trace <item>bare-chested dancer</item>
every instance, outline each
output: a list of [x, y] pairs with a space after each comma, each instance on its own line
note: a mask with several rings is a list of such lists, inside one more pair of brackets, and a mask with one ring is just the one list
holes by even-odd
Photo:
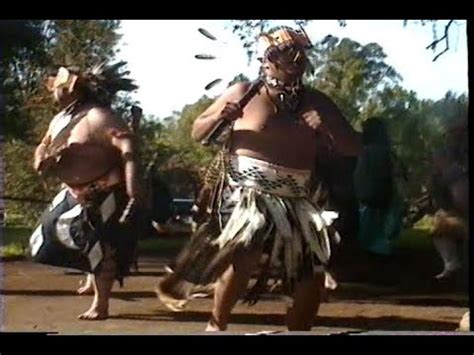
[[[61, 110], [53, 119], [42, 141], [35, 151], [34, 167], [43, 176], [57, 176], [66, 187], [54, 199], [43, 215], [40, 224], [31, 237], [30, 244], [34, 261], [46, 264], [77, 269], [94, 274], [88, 278], [95, 294], [91, 306], [79, 319], [95, 320], [107, 318], [111, 288], [116, 278], [120, 283], [128, 271], [136, 245], [133, 218], [120, 220], [128, 205], [133, 212], [140, 204], [137, 179], [137, 168], [134, 139], [125, 122], [115, 116], [110, 107], [114, 95], [121, 90], [130, 91], [136, 88], [128, 79], [122, 78], [119, 69], [122, 63], [112, 66], [100, 65], [89, 71], [81, 72], [73, 68], [60, 68], [56, 75], [48, 77], [48, 86]], [[80, 291], [87, 292], [86, 287]]]
[[232, 86], [194, 121], [192, 137], [199, 142], [221, 121], [233, 126], [225, 162], [224, 180], [212, 215], [198, 227], [189, 244], [180, 255], [172, 273], [163, 280], [157, 288], [158, 296], [171, 309], [180, 310], [189, 299], [195, 296], [196, 290], [215, 282], [214, 305], [207, 331], [226, 330], [232, 308], [245, 291], [253, 271], [259, 270], [256, 284], [248, 296], [254, 299], [264, 290], [270, 269], [277, 269], [284, 284], [286, 293], [293, 300], [288, 309], [286, 321], [289, 330], [309, 330], [319, 307], [321, 292], [331, 252], [331, 237], [335, 233], [330, 225], [335, 216], [322, 210], [311, 202], [308, 194], [310, 179], [316, 155], [317, 133], [325, 133], [333, 143], [335, 150], [346, 156], [357, 155], [361, 148], [358, 135], [345, 120], [337, 106], [321, 92], [305, 88], [302, 84], [302, 76], [307, 66], [305, 48], [310, 44], [304, 32], [281, 27], [260, 37], [263, 87], [243, 109], [237, 103], [249, 89], [249, 84], [239, 83]]

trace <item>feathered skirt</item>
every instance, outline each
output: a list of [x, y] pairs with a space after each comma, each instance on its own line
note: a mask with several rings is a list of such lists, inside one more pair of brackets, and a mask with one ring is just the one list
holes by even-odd
[[256, 283], [247, 295], [255, 299], [266, 290], [267, 282], [271, 271], [283, 283], [286, 295], [291, 295], [296, 283], [303, 279], [326, 271], [329, 264], [332, 246], [339, 241], [339, 235], [330, 224], [339, 216], [336, 212], [322, 210], [309, 200], [308, 195], [311, 171], [287, 168], [249, 157], [233, 155], [227, 161], [225, 184], [214, 216], [200, 225], [178, 257], [173, 272], [172, 292], [169, 292], [169, 281], [167, 288], [157, 288], [158, 296], [171, 309], [181, 308], [187, 300], [201, 293], [202, 287], [214, 283], [233, 262], [234, 254], [258, 248], [263, 252]]

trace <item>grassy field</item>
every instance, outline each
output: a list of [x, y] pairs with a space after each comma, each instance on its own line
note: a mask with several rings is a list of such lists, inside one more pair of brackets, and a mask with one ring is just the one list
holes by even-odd
[[[7, 260], [10, 259], [16, 259], [27, 256], [28, 251], [29, 239], [33, 230], [28, 228], [12, 227], [7, 227], [2, 230], [2, 233], [0, 239], [0, 258]], [[140, 254], [151, 255], [170, 254], [178, 252], [188, 239], [181, 237], [168, 237], [159, 237], [140, 240], [139, 243]]]
[[[27, 252], [28, 243], [32, 230], [28, 228], [11, 227], [7, 227], [3, 229], [0, 241], [0, 258], [7, 259], [25, 256]], [[433, 248], [430, 236], [431, 228], [431, 221], [429, 217], [425, 217], [416, 224], [413, 228], [404, 230], [396, 243], [397, 248], [408, 250], [425, 250]], [[140, 253], [147, 255], [155, 255], [176, 253], [185, 243], [187, 238], [181, 236], [177, 237], [171, 236], [165, 236], [163, 237], [150, 238], [139, 241], [139, 245]]]
[[27, 252], [28, 243], [31, 233], [31, 229], [25, 228], [11, 228], [7, 227], [2, 230], [0, 237], [0, 258], [5, 259], [13, 259], [20, 258], [25, 256]]
[[426, 216], [418, 221], [413, 227], [409, 229], [405, 229], [401, 234], [396, 244], [397, 247], [405, 249], [424, 250], [433, 248], [433, 244], [430, 236], [432, 232], [433, 228], [432, 217]]

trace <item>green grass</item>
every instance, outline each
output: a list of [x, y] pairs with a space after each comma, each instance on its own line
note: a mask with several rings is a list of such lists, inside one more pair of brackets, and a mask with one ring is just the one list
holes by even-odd
[[175, 253], [179, 251], [185, 244], [188, 240], [188, 238], [176, 237], [170, 237], [160, 238], [156, 237], [139, 241], [139, 251], [143, 253], [155, 255], [170, 253]]
[[25, 244], [15, 242], [9, 244], [5, 246], [0, 246], [0, 258], [5, 259], [13, 259], [22, 258], [26, 256], [26, 251], [24, 245]]
[[[5, 227], [2, 232], [0, 242], [0, 257], [5, 259], [22, 257], [26, 256], [30, 235], [31, 237], [32, 230], [28, 228], [14, 227]], [[157, 255], [165, 253], [175, 253], [181, 249], [189, 238], [177, 237], [156, 237], [139, 241], [139, 251], [148, 254]]]
[[[396, 243], [396, 247], [403, 249], [422, 250], [427, 250], [433, 248], [430, 236], [432, 229], [432, 220], [430, 216], [426, 216], [409, 229], [403, 230], [399, 238]], [[0, 257], [5, 259], [12, 258], [17, 258], [26, 255], [29, 240], [32, 230], [28, 228], [12, 227], [7, 227], [3, 229], [0, 241]], [[178, 252], [185, 244], [188, 238], [178, 237], [155, 237], [139, 241], [139, 249], [141, 253], [156, 255], [174, 253]]]
[[433, 222], [431, 216], [426, 215], [413, 226], [413, 228], [403, 230], [396, 244], [400, 248], [406, 249], [423, 250], [432, 249], [433, 247], [430, 234], [432, 233], [433, 229]]
[[412, 228], [413, 229], [408, 229], [403, 231], [397, 241], [396, 246], [401, 249], [424, 250], [433, 248], [431, 240], [429, 231]]
[[10, 243], [16, 242], [28, 244], [32, 231], [30, 228], [14, 227], [6, 227], [3, 229], [2, 238], [1, 240], [3, 245], [6, 245]]
[[25, 257], [27, 253], [27, 248], [29, 244], [29, 238], [32, 232], [32, 230], [28, 228], [5, 227], [2, 231], [0, 239], [0, 258], [5, 259], [17, 258], [21, 257]]

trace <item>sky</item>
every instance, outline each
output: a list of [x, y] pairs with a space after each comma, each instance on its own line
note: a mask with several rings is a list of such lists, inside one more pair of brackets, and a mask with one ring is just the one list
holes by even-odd
[[[132, 97], [140, 102], [145, 114], [163, 118], [169, 116], [175, 111], [180, 111], [184, 105], [195, 103], [204, 93], [212, 97], [222, 92], [225, 88], [224, 84], [217, 86], [209, 91], [204, 90], [205, 85], [216, 78], [223, 78], [223, 83], [231, 80], [241, 72], [251, 79], [257, 78], [259, 63], [254, 60], [250, 65], [246, 53], [237, 37], [231, 32], [228, 21], [222, 20], [123, 20], [120, 31], [123, 36], [119, 45], [118, 58], [128, 61], [128, 67], [139, 88]], [[373, 42], [379, 43], [387, 55], [386, 62], [395, 68], [403, 78], [401, 85], [407, 89], [415, 91], [420, 99], [441, 99], [449, 89], [457, 94], [468, 93], [468, 69], [466, 26], [466, 20], [458, 20], [452, 25], [450, 35], [450, 50], [433, 63], [435, 53], [425, 49], [433, 40], [432, 28], [430, 24], [424, 26], [410, 21], [405, 28], [402, 20], [348, 20], [346, 27], [339, 27], [337, 20], [314, 20], [309, 23], [306, 30], [312, 41], [317, 42], [329, 34], [340, 38], [347, 37], [364, 45]], [[204, 28], [217, 37], [218, 41], [209, 40], [198, 32], [198, 28]], [[198, 60], [193, 57], [200, 53], [216, 55], [216, 60]], [[274, 25], [285, 24], [291, 25], [290, 21], [274, 21]], [[440, 21], [440, 33], [446, 21]]]

